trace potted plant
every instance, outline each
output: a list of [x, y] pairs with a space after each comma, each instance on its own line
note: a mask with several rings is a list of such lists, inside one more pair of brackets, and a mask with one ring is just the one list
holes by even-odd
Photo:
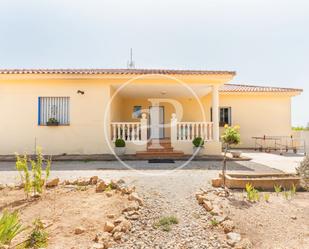
[[201, 155], [203, 154], [204, 144], [204, 139], [200, 137], [196, 137], [192, 142], [194, 146], [193, 147], [193, 154], [196, 155]]
[[59, 125], [59, 121], [55, 118], [49, 118], [46, 124], [48, 126], [58, 126]]
[[116, 139], [115, 144], [115, 154], [119, 156], [124, 155], [126, 150], [125, 145], [126, 145], [124, 140], [122, 139]]

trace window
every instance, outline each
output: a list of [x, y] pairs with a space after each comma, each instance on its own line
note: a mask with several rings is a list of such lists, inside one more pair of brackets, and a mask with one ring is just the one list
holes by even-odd
[[38, 100], [38, 125], [47, 125], [48, 121], [52, 120], [51, 119], [59, 125], [69, 125], [69, 102], [70, 98], [68, 97], [39, 97]]
[[141, 110], [142, 112], [142, 107], [140, 106], [135, 106], [133, 107], [133, 111], [132, 118], [138, 119], [136, 118], [141, 118], [141, 113], [142, 115]]
[[[222, 128], [225, 124], [231, 125], [232, 124], [231, 119], [231, 107], [220, 107], [219, 116], [219, 124]], [[211, 110], [211, 121], [213, 121], [212, 114], [212, 107]]]

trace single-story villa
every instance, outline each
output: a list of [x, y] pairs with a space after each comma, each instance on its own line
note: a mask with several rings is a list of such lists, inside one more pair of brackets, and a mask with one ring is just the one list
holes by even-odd
[[[132, 69], [69, 69], [53, 70], [49, 69], [25, 70], [9, 70], [1, 69], [0, 74], [0, 155], [19, 153], [33, 153], [37, 145], [41, 146], [46, 154], [112, 154], [115, 140], [121, 137], [126, 143], [126, 153], [141, 155], [171, 155], [192, 154], [192, 140], [196, 137], [202, 137], [205, 141], [204, 154], [220, 154], [222, 150], [220, 135], [225, 124], [240, 126], [241, 140], [240, 148], [251, 148], [255, 145], [252, 137], [265, 135], [278, 136], [288, 136], [291, 132], [291, 98], [300, 94], [301, 89], [229, 84], [235, 75], [234, 71], [176, 70]], [[158, 146], [153, 146], [152, 141], [159, 141]]]

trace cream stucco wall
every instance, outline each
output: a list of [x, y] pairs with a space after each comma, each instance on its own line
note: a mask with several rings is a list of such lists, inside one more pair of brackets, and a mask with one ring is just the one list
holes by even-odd
[[[34, 153], [35, 144], [41, 146], [46, 154], [70, 153], [69, 154], [105, 153], [109, 152], [104, 136], [104, 113], [110, 97], [110, 86], [97, 81], [81, 80], [66, 80], [62, 81], [48, 80], [33, 80], [13, 81], [11, 80], [7, 82], [0, 80], [0, 154], [27, 153]], [[38, 96], [63, 96], [70, 97], [70, 125], [66, 126], [51, 127], [38, 125]], [[85, 91], [84, 95], [77, 94], [77, 90]], [[109, 114], [107, 114], [107, 119], [109, 123]]]
[[[233, 94], [229, 95], [220, 95], [220, 107], [231, 107], [232, 115], [232, 125], [240, 125], [241, 143], [239, 146], [245, 148], [250, 147], [254, 147], [254, 143], [253, 136], [287, 136], [291, 134], [291, 96], [276, 94]], [[224, 128], [220, 128], [221, 134]]]
[[[110, 121], [137, 121], [132, 118], [133, 105], [139, 105], [148, 110], [150, 103], [146, 98], [130, 98], [118, 95], [113, 100], [110, 106], [111, 112], [108, 112], [108, 102], [115, 91], [113, 85], [121, 83], [128, 79], [116, 79], [77, 78], [69, 77], [64, 79], [46, 78], [26, 78], [20, 79], [0, 79], [0, 154], [27, 153], [33, 153], [36, 145], [42, 146], [46, 154], [59, 154], [63, 153], [74, 154], [87, 154], [110, 153], [104, 133], [106, 129], [109, 140]], [[232, 124], [237, 124], [241, 126], [242, 147], [253, 147], [252, 136], [275, 135], [289, 135], [291, 131], [291, 96], [286, 95], [242, 94], [220, 95], [220, 106], [232, 107]], [[70, 125], [56, 127], [38, 126], [38, 96], [70, 97]], [[195, 99], [182, 97], [174, 99], [182, 104], [183, 110], [183, 117], [181, 121], [199, 121], [203, 119], [199, 104]], [[201, 99], [206, 116], [206, 121], [210, 121], [211, 93]], [[161, 103], [165, 108], [165, 123], [170, 123], [171, 115], [175, 110], [170, 103]], [[77, 90], [85, 91], [84, 95], [77, 94]], [[167, 127], [165, 137], [171, 136]], [[103, 116], [107, 110], [106, 121]], [[145, 80], [145, 88], [149, 81]], [[137, 84], [142, 84], [141, 79]]]

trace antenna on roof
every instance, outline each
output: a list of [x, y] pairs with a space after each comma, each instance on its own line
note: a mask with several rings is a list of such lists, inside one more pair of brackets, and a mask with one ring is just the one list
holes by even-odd
[[133, 50], [134, 49], [130, 48], [130, 61], [127, 62], [127, 68], [130, 69], [134, 69], [135, 67], [135, 62], [133, 60]]

